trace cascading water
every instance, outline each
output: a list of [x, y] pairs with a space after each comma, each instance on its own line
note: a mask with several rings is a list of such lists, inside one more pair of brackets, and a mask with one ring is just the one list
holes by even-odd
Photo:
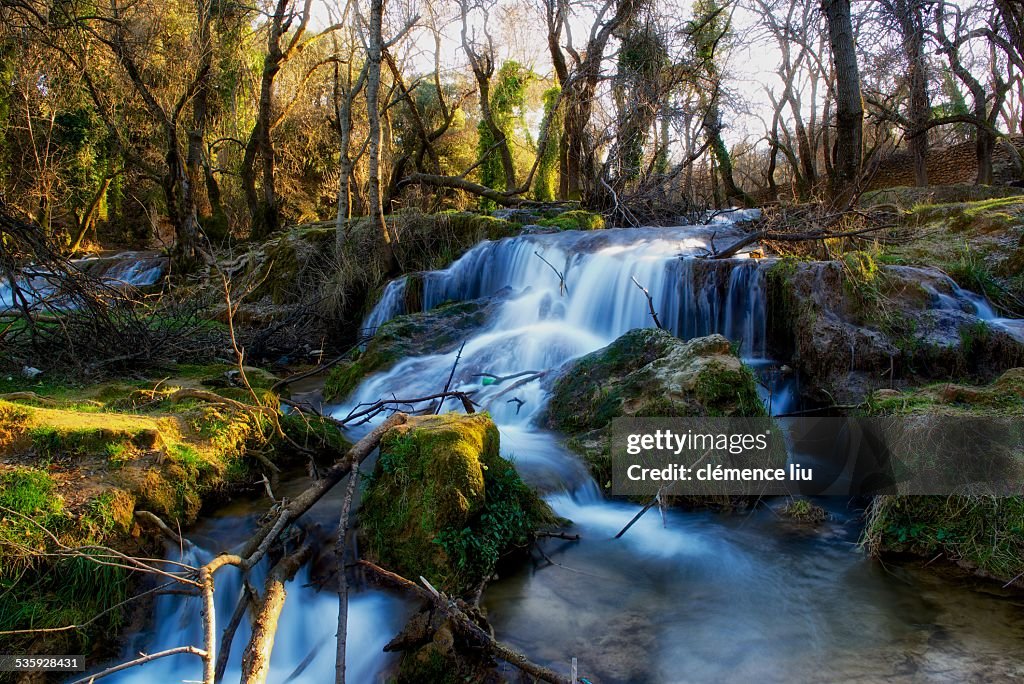
[[[490, 584], [482, 603], [499, 638], [519, 648], [535, 661], [567, 673], [569, 658], [578, 657], [582, 675], [601, 683], [764, 680], [769, 672], [775, 681], [969, 679], [1022, 677], [1024, 669], [1014, 656], [1024, 636], [1024, 618], [1005, 601], [941, 582], [906, 567], [880, 571], [857, 551], [855, 515], [843, 501], [829, 503], [834, 520], [812, 534], [786, 527], [763, 510], [744, 516], [669, 512], [644, 516], [620, 540], [612, 538], [638, 510], [635, 504], [605, 498], [578, 458], [564, 449], [559, 437], [538, 427], [548, 396], [542, 381], [516, 388], [522, 407], [499, 395], [507, 383], [483, 386], [476, 375], [552, 369], [605, 345], [632, 328], [653, 325], [645, 297], [632, 280], [646, 287], [665, 326], [683, 338], [720, 332], [737, 344], [745, 360], [770, 378], [773, 373], [765, 338], [765, 261], [744, 258], [722, 261], [693, 259], [713, 240], [726, 244], [736, 230], [720, 217], [714, 226], [535, 235], [480, 244], [447, 269], [391, 282], [364, 327], [374, 329], [413, 303], [426, 310], [448, 301], [494, 296], [500, 299], [489, 322], [466, 341], [453, 386], [471, 391], [500, 427], [502, 451], [581, 537], [580, 542], [544, 541], [546, 563], [521, 569]], [[291, 583], [272, 658], [272, 682], [321, 683], [332, 679], [337, 598], [318, 594], [300, 577]], [[383, 593], [365, 592], [353, 597], [349, 635], [349, 682], [376, 682], [390, 662], [380, 650], [402, 625], [409, 608]], [[394, 394], [405, 397], [432, 393], [445, 384], [457, 354], [453, 352], [406, 359], [367, 380], [333, 414], [342, 416], [359, 403]], [[141, 635], [134, 651], [194, 643], [198, 607], [179, 597], [163, 597], [157, 605], [157, 632]], [[198, 663], [188, 656], [177, 656], [119, 676], [120, 681], [178, 681], [198, 678]], [[771, 382], [764, 396], [776, 415], [790, 409], [795, 392], [788, 382]], [[218, 624], [225, 625], [239, 592], [237, 577], [219, 581]], [[237, 531], [203, 547], [216, 549], [245, 536]], [[334, 521], [339, 502], [328, 498], [317, 505]], [[240, 649], [247, 635], [239, 632], [234, 647]]]
[[[113, 287], [126, 287], [145, 288], [157, 284], [167, 271], [168, 258], [151, 253], [137, 252], [123, 252], [116, 255], [78, 259], [70, 262], [79, 270]], [[18, 288], [29, 305], [53, 295], [54, 287], [49, 276], [40, 272], [17, 278]], [[15, 306], [13, 291], [9, 282], [0, 278], [0, 312]], [[30, 273], [34, 270], [29, 268]]]
[[[332, 591], [318, 591], [308, 564], [287, 587], [288, 597], [278, 623], [268, 681], [274, 683], [316, 684], [335, 681], [335, 628], [338, 612], [338, 596]], [[403, 626], [410, 610], [401, 599], [381, 591], [353, 588], [349, 599], [346, 681], [354, 683], [373, 682], [378, 674], [396, 661], [394, 656], [383, 652], [383, 647]], [[198, 597], [166, 595], [158, 597], [153, 608], [155, 628], [136, 634], [125, 650], [124, 659], [136, 657], [140, 652], [153, 653], [178, 646], [202, 644], [201, 602]], [[221, 511], [219, 516], [205, 520], [189, 535], [196, 543], [181, 553], [174, 547], [167, 558], [197, 567], [213, 558], [214, 553], [230, 548], [256, 530], [257, 515], [249, 511], [263, 505], [259, 501], [239, 517], [237, 508]], [[183, 654], [164, 658], [108, 676], [104, 681], [120, 684], [143, 684], [202, 681], [202, 664], [195, 656]], [[229, 566], [216, 574], [216, 623], [219, 630], [227, 625], [243, 590], [241, 571]], [[223, 682], [240, 681], [242, 654], [252, 632], [247, 620], [242, 621], [232, 642], [231, 653]], [[306, 515], [327, 527], [336, 517], [342, 492], [331, 492]], [[266, 559], [250, 573], [249, 582], [260, 592], [267, 572]], [[297, 479], [282, 486], [281, 496], [297, 495], [306, 485]]]
[[[493, 582], [483, 599], [497, 633], [543, 664], [564, 670], [571, 656], [579, 657], [584, 672], [603, 682], [673, 682], [775, 677], [780, 681], [892, 677], [906, 667], [907, 652], [922, 653], [912, 667], [924, 677], [940, 672], [969, 678], [999, 660], [998, 668], [1021, 671], [1002, 651], [1024, 632], [1024, 622], [1001, 606], [994, 609], [1008, 625], [1006, 632], [964, 626], [956, 611], [993, 610], [974, 593], [926, 586], [927, 578], [900, 569], [898, 580], [878, 571], [856, 550], [856, 511], [846, 511], [844, 502], [831, 502], [834, 521], [821, 536], [782, 533], [772, 514], [736, 517], [670, 512], [642, 517], [621, 540], [612, 537], [638, 510], [634, 504], [606, 499], [575, 456], [537, 425], [548, 396], [541, 381], [515, 389], [521, 408], [499, 395], [505, 385], [482, 386], [475, 375], [552, 369], [607, 344], [631, 328], [653, 325], [646, 300], [632, 279], [647, 288], [665, 327], [684, 339], [719, 332], [737, 344], [744, 359], [770, 381], [762, 396], [774, 415], [791, 410], [796, 392], [767, 356], [765, 261], [744, 258], [721, 261], [693, 258], [716, 241], [727, 244], [734, 228], [721, 219], [716, 226], [661, 230], [646, 229], [525, 236], [477, 246], [446, 270], [416, 275], [422, 285], [421, 308], [506, 293], [496, 315], [462, 349], [454, 386], [473, 394], [499, 425], [503, 450], [526, 480], [543, 491], [556, 513], [572, 520], [581, 542], [547, 543], [547, 564]], [[344, 415], [355, 405], [385, 397], [427, 395], [444, 385], [457, 355], [452, 353], [404, 359], [389, 371], [368, 378], [334, 415]], [[375, 326], [405, 310], [414, 277], [392, 285], [371, 317]], [[944, 634], [945, 644], [924, 648], [932, 632]]]

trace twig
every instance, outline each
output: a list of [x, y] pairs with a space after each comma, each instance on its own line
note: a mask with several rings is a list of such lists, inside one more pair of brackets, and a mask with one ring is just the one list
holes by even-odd
[[425, 579], [421, 578], [427, 588], [422, 587], [401, 576], [386, 570], [366, 560], [359, 560], [358, 564], [370, 570], [382, 580], [413, 593], [420, 598], [429, 602], [450, 620], [456, 631], [464, 638], [481, 646], [496, 657], [509, 663], [525, 673], [543, 681], [553, 684], [568, 684], [568, 678], [549, 669], [531, 662], [522, 654], [495, 639], [476, 623], [471, 620], [459, 606], [460, 601], [450, 599], [430, 585]]
[[654, 306], [652, 297], [649, 292], [648, 289], [639, 283], [635, 276], [631, 276], [632, 281], [643, 293], [647, 300], [650, 314], [652, 317], [655, 324], [658, 329], [664, 329], [664, 328], [660, 321]]
[[533, 253], [552, 269], [559, 279], [560, 287], [560, 295], [564, 296], [568, 295], [568, 288], [566, 283], [564, 274], [555, 267], [538, 252], [536, 251]]
[[339, 609], [337, 629], [336, 660], [336, 667], [335, 680], [336, 684], [345, 684], [346, 651], [347, 647], [347, 621], [349, 590], [344, 559], [347, 545], [346, 540], [353, 498], [359, 476], [358, 464], [354, 464], [341, 508], [335, 548], [338, 565], [339, 585], [338, 593], [339, 597]]
[[435, 415], [440, 414], [441, 410], [449, 392], [453, 379], [466, 343], [464, 340], [458, 351], [447, 380], [444, 386], [442, 393], [444, 396], [440, 399], [434, 412]]
[[619, 539], [649, 510], [659, 503], [661, 488], [659, 488], [658, 493], [651, 500], [647, 502], [639, 512], [615, 535], [614, 539]]
[[195, 655], [201, 658], [206, 658], [206, 654], [202, 649], [189, 645], [174, 648], [151, 654], [144, 654], [139, 658], [129, 661], [74, 681], [70, 684], [90, 684], [96, 680], [103, 678], [134, 666], [141, 665], [152, 661], [161, 658], [184, 653]]
[[215, 668], [215, 681], [220, 682], [223, 678], [227, 665], [234, 636], [248, 607], [256, 605], [257, 599], [255, 591], [246, 579], [243, 585], [242, 592], [227, 626], [222, 636]]

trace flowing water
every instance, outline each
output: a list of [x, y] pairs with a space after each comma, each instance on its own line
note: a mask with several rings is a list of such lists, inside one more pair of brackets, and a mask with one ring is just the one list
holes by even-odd
[[[123, 287], [146, 288], [156, 285], [168, 270], [168, 259], [155, 253], [141, 252], [122, 252], [115, 254], [77, 259], [70, 262], [79, 270], [115, 288]], [[30, 305], [54, 295], [55, 288], [51, 278], [46, 273], [28, 268], [30, 274], [16, 279], [18, 287], [25, 299], [25, 303]], [[13, 291], [9, 282], [0, 277], [0, 312], [15, 306]]]
[[[813, 532], [787, 524], [767, 508], [745, 515], [651, 511], [617, 541], [613, 537], [639, 509], [635, 504], [607, 499], [576, 456], [540, 426], [549, 390], [541, 381], [514, 390], [521, 407], [498, 395], [508, 384], [482, 385], [477, 375], [552, 369], [605, 345], [632, 328], [653, 325], [646, 298], [633, 280], [646, 287], [665, 326], [683, 338], [719, 332], [731, 339], [769, 387], [762, 394], [776, 415], [793, 409], [796, 390], [768, 356], [765, 331], [765, 262], [744, 257], [723, 261], [694, 260], [693, 255], [728, 242], [736, 230], [725, 221], [712, 226], [524, 236], [478, 245], [446, 270], [422, 274], [422, 307], [488, 296], [502, 297], [492, 320], [465, 342], [453, 386], [471, 392], [500, 426], [502, 451], [560, 515], [572, 520], [581, 541], [542, 540], [544, 557], [491, 583], [482, 600], [498, 636], [538, 662], [567, 673], [570, 658], [578, 657], [581, 673], [593, 682], [786, 681], [1008, 681], [1024, 677], [1024, 618], [1020, 599], [994, 590], [991, 585], [941, 580], [934, 572], [870, 562], [857, 546], [859, 513], [845, 500], [823, 500], [833, 518]], [[332, 678], [337, 597], [317, 594], [301, 577], [292, 583], [272, 660], [274, 682], [326, 682]], [[396, 632], [410, 607], [385, 594], [365, 590], [354, 597], [350, 621], [349, 682], [376, 682], [393, 662], [379, 650]], [[388, 371], [368, 378], [334, 415], [343, 416], [359, 404], [388, 396], [423, 396], [444, 386], [456, 357], [454, 352], [405, 359]], [[157, 632], [141, 635], [134, 648], [165, 648], [195, 640], [198, 607], [179, 597], [164, 597], [157, 607]], [[229, 512], [200, 529], [202, 548], [221, 548], [252, 526], [251, 513]], [[124, 676], [122, 681], [141, 681], [155, 671], [160, 682], [196, 678], [199, 666], [177, 657]], [[370, 329], [405, 311], [407, 280], [391, 283], [364, 325]], [[238, 594], [238, 578], [222, 580], [218, 624], [225, 624]], [[327, 520], [338, 509], [337, 494], [316, 507]], [[957, 293], [955, 304], [966, 307], [967, 293]]]

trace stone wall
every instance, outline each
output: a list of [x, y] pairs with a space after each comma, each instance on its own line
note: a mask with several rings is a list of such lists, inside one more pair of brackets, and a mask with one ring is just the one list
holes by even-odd
[[[968, 141], [947, 147], [930, 150], [927, 161], [928, 185], [970, 184], [975, 182], [977, 175], [977, 165], [974, 141]], [[915, 181], [911, 156], [908, 150], [900, 150], [886, 156], [881, 160], [868, 185], [868, 190], [902, 186], [915, 186]], [[997, 143], [993, 156], [994, 185], [1004, 185], [1022, 179], [1008, 141], [1002, 140]], [[1024, 151], [1024, 136], [1011, 139], [1016, 148]]]

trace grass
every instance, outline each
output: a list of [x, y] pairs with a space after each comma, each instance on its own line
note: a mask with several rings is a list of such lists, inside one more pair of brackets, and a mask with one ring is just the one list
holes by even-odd
[[[907, 496], [888, 495], [877, 497], [871, 505], [861, 543], [875, 556], [897, 553], [910, 553], [930, 560], [940, 556], [985, 576], [993, 577], [1005, 583], [1015, 578], [1019, 581], [1024, 570], [1024, 497], [960, 496]], [[989, 418], [1024, 417], [1024, 369], [1018, 368], [1007, 371], [992, 383], [982, 386], [940, 383], [905, 392], [876, 394], [869, 398], [865, 414], [870, 415], [936, 416], [941, 420], [958, 417]]]
[[960, 496], [878, 496], [871, 505], [862, 543], [875, 556], [895, 552], [905, 552], [931, 559], [941, 555], [955, 563], [1002, 582], [1019, 581], [1024, 570], [1024, 497]]
[[[104, 544], [132, 553], [158, 554], [160, 545], [145, 533], [132, 537], [135, 509], [145, 507], [171, 524], [189, 525], [207, 500], [252, 485], [254, 461], [248, 451], [257, 446], [270, 455], [278, 446], [277, 461], [299, 455], [277, 440], [262, 419], [256, 419], [249, 412], [192, 400], [173, 404], [159, 397], [179, 387], [211, 387], [212, 391], [246, 400], [249, 392], [232, 387], [220, 387], [226, 367], [184, 367], [157, 382], [136, 381], [87, 386], [8, 380], [7, 388], [14, 392], [37, 391], [35, 395], [18, 402], [0, 399], [0, 535], [0, 630], [80, 624], [123, 599], [131, 583], [121, 570], [101, 568], [87, 560], [41, 556], [38, 552], [54, 550], [54, 536], [67, 546]], [[115, 610], [86, 629], [55, 633], [32, 647], [55, 652], [89, 652], [92, 643], [115, 633], [124, 615]], [[282, 428], [296, 441], [335, 456], [347, 443], [337, 434], [326, 445], [327, 425], [308, 424], [293, 417], [282, 421]], [[29, 647], [28, 639], [0, 637], [0, 652], [19, 652]], [[253, 372], [253, 384], [266, 387], [274, 380]]]

